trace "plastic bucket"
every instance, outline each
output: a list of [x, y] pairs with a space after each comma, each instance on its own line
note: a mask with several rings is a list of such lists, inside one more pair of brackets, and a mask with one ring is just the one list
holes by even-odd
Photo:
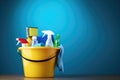
[[60, 48], [46, 47], [21, 47], [17, 49], [20, 50], [21, 50], [22, 54], [19, 53], [19, 54], [22, 58], [24, 71], [24, 76], [27, 77], [54, 77], [54, 71], [57, 58], [57, 56], [60, 50]]

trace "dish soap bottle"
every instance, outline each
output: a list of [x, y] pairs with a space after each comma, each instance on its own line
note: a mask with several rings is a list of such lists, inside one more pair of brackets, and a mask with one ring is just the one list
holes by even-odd
[[60, 45], [60, 34], [57, 34], [55, 39], [54, 46], [55, 47], [59, 47]]

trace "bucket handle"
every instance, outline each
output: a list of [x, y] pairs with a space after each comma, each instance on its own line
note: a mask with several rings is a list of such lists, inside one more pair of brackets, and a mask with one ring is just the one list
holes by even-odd
[[56, 57], [56, 55], [52, 57], [42, 60], [34, 60], [26, 58], [27, 57], [22, 56], [20, 52], [18, 52], [19, 55], [26, 60], [32, 62], [43, 62], [48, 61], [55, 57]]

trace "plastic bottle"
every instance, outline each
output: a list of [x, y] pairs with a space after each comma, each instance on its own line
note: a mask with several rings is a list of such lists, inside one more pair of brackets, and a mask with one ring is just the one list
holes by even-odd
[[38, 37], [34, 36], [32, 38], [32, 46], [37, 46], [38, 44], [37, 38]]
[[52, 35], [55, 35], [53, 34], [55, 33], [50, 30], [43, 30], [42, 32], [45, 34], [43, 36], [47, 35], [47, 39], [45, 45], [46, 46], [54, 47], [53, 46]]
[[60, 45], [60, 34], [57, 34], [55, 39], [54, 46], [55, 47], [59, 47]]
[[47, 39], [47, 35], [43, 36], [38, 36], [37, 38], [38, 42], [40, 45], [41, 46], [45, 46], [46, 41]]
[[18, 41], [16, 45], [17, 45], [21, 42], [22, 43], [22, 47], [26, 47], [28, 45], [25, 45], [29, 43], [28, 42], [26, 39], [22, 38], [16, 38], [17, 42]]
[[43, 35], [45, 36], [42, 36], [42, 42], [43, 46], [45, 46], [47, 39], [47, 35]]

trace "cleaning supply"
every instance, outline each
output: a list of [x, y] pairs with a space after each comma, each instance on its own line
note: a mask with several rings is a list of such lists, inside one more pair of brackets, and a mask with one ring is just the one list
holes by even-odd
[[47, 35], [47, 39], [45, 45], [46, 46], [54, 47], [53, 46], [52, 35], [55, 35], [53, 34], [55, 33], [50, 30], [44, 30], [41, 32], [45, 34], [43, 36]]
[[36, 27], [27, 27], [26, 30], [27, 40], [29, 43], [25, 45], [30, 46], [32, 45], [32, 36], [38, 36], [38, 28]]
[[26, 47], [28, 45], [25, 45], [29, 43], [28, 42], [26, 39], [22, 38], [16, 38], [17, 42], [18, 41], [16, 45], [17, 45], [21, 42], [22, 43], [22, 47]]
[[62, 44], [58, 47], [60, 48], [60, 53], [59, 51], [57, 62], [57, 66], [59, 70], [60, 71], [64, 72], [64, 69], [63, 60], [64, 48]]
[[45, 46], [45, 43], [47, 39], [47, 36], [41, 37], [43, 36], [39, 36], [37, 37], [38, 43], [39, 44], [41, 45], [39, 46]]
[[42, 42], [42, 36], [37, 36], [37, 40], [39, 44], [40, 43]]
[[32, 36], [38, 36], [38, 28], [36, 27], [27, 27], [26, 29], [26, 33], [27, 37]]
[[54, 46], [55, 47], [61, 46], [60, 45], [60, 34], [57, 34], [55, 39]]
[[33, 36], [32, 39], [32, 46], [38, 46], [37, 36]]
[[47, 35], [43, 35], [42, 38], [42, 44], [45, 46], [47, 39], [48, 36]]
[[58, 52], [59, 54], [60, 48], [48, 47], [20, 47], [19, 46], [18, 51], [21, 51], [21, 53], [17, 53], [22, 57], [23, 64], [24, 74], [25, 77], [32, 77], [28, 79], [31, 80], [44, 80], [49, 79], [47, 80], [51, 79], [49, 80], [55, 80], [51, 77], [54, 77], [55, 68], [57, 56]]
[[[26, 77], [54, 77], [55, 66], [56, 67], [61, 71], [64, 72], [63, 58], [64, 50], [64, 49], [61, 43], [60, 42], [60, 34], [57, 34], [54, 40], [54, 32], [50, 30], [43, 30], [42, 33], [44, 33], [43, 36], [38, 36], [38, 28], [36, 27], [27, 27], [26, 30], [27, 35], [27, 39], [21, 38], [16, 38], [17, 42], [18, 40], [17, 46], [20, 42], [22, 43], [22, 47], [18, 48], [18, 52], [20, 49], [21, 53], [17, 53], [22, 57], [24, 73], [25, 78]], [[43, 47], [44, 46], [46, 47]]]
[[[47, 35], [43, 35], [45, 36], [41, 36], [36, 39], [38, 39], [38, 43], [42, 44], [41, 45], [41, 46], [45, 46], [47, 39]], [[54, 45], [54, 38], [52, 34], [52, 41]]]

